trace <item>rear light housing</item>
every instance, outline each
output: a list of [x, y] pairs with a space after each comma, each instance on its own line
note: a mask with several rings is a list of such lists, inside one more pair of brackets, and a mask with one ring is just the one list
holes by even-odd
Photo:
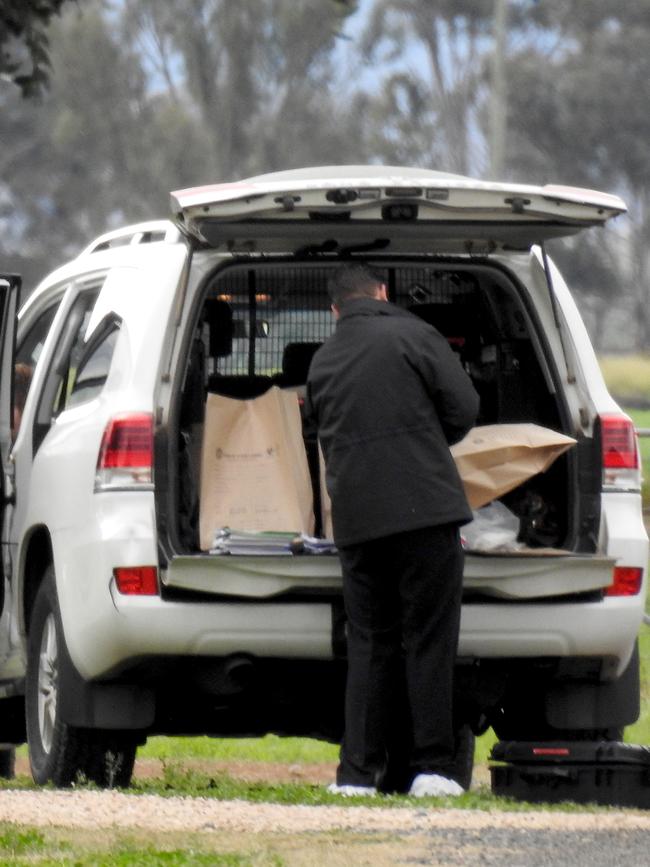
[[602, 458], [602, 481], [604, 489], [614, 490], [639, 491], [641, 487], [641, 474], [637, 436], [634, 424], [628, 416], [622, 413], [613, 413], [599, 415]]
[[115, 416], [107, 424], [100, 447], [97, 463], [94, 488], [96, 492], [122, 490], [153, 490], [153, 416], [148, 413], [132, 413]]
[[115, 583], [119, 592], [124, 595], [151, 596], [159, 594], [158, 570], [156, 566], [142, 566], [138, 567], [118, 567], [114, 569]]
[[614, 566], [614, 580], [609, 586], [605, 588], [605, 596], [637, 596], [641, 592], [641, 588], [643, 584], [643, 569], [638, 566]]

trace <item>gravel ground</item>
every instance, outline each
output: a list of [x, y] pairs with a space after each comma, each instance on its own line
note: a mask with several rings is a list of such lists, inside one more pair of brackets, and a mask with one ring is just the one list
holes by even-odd
[[[546, 812], [513, 813], [446, 809], [319, 806], [287, 806], [236, 801], [227, 802], [201, 798], [165, 797], [104, 791], [24, 791], [6, 790], [0, 793], [0, 820], [29, 826], [86, 829], [145, 829], [149, 831], [243, 835], [289, 835], [302, 838], [307, 850], [310, 836], [342, 832], [342, 843], [360, 839], [373, 842], [371, 859], [354, 863], [447, 865], [520, 865], [528, 867], [557, 867], [563, 865], [602, 867], [649, 864], [650, 815], [631, 811], [614, 811], [598, 814]], [[292, 863], [325, 863], [307, 856]]]
[[[289, 806], [185, 797], [166, 797], [91, 790], [40, 791], [6, 790], [0, 792], [0, 820], [28, 827], [77, 829], [86, 833], [106, 829], [116, 832], [145, 831], [154, 834], [209, 836], [237, 851], [240, 841], [249, 847], [274, 845], [282, 860], [274, 862], [300, 867], [324, 864], [328, 867], [414, 865], [433, 867], [490, 867], [647, 867], [650, 863], [650, 812], [615, 810], [600, 813], [544, 811], [512, 812], [403, 807], [399, 808], [348, 806]], [[214, 767], [240, 779], [324, 783], [332, 779], [334, 765], [274, 765], [252, 762], [223, 762]], [[135, 777], [159, 776], [163, 767], [159, 761], [137, 761]], [[474, 785], [488, 785], [488, 768], [476, 767]], [[19, 774], [27, 771], [25, 759], [18, 758]]]

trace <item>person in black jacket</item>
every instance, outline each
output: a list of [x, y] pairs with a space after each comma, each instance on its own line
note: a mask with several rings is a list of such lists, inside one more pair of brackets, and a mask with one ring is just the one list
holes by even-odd
[[329, 287], [337, 325], [334, 333], [315, 354], [308, 375], [305, 415], [316, 426], [326, 465], [326, 486], [331, 499], [334, 540], [340, 555], [347, 626], [348, 664], [345, 705], [345, 728], [336, 780], [329, 790], [346, 795], [375, 794], [386, 774], [391, 718], [404, 670], [408, 705], [402, 711], [410, 720], [410, 795], [458, 795], [464, 790], [450, 777], [454, 747], [452, 711], [453, 672], [458, 638], [463, 560], [458, 527], [472, 518], [449, 446], [461, 439], [475, 423], [479, 399], [461, 364], [442, 335], [418, 317], [388, 302], [385, 286], [365, 266], [353, 265], [339, 268]]

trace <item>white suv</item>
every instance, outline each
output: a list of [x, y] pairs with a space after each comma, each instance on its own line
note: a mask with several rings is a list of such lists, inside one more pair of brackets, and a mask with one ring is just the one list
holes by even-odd
[[[634, 428], [605, 388], [590, 342], [568, 289], [545, 250], [546, 241], [603, 223], [626, 209], [618, 197], [573, 188], [489, 183], [420, 169], [354, 166], [291, 171], [172, 194], [173, 220], [142, 224], [103, 236], [37, 287], [20, 310], [13, 363], [12, 307], [17, 279], [4, 280], [4, 347], [0, 417], [5, 478], [2, 615], [0, 621], [0, 743], [28, 742], [34, 780], [69, 785], [80, 773], [102, 785], [129, 784], [136, 747], [153, 733], [259, 734], [271, 731], [337, 739], [341, 734], [346, 635], [337, 558], [331, 554], [223, 555], [201, 549], [197, 517], [200, 509], [199, 456], [208, 393], [249, 401], [271, 388], [298, 388], [305, 382], [310, 354], [333, 330], [325, 284], [341, 260], [363, 261], [383, 275], [392, 301], [433, 322], [457, 350], [481, 397], [480, 424], [531, 422], [572, 436], [577, 444], [551, 466], [501, 499], [518, 520], [526, 551], [467, 552], [456, 687], [460, 782], [471, 774], [472, 736], [491, 725], [501, 738], [616, 738], [639, 712], [637, 633], [643, 616], [648, 548], [641, 512], [639, 460]], [[304, 443], [312, 467], [317, 535], [324, 526], [314, 442]], [[15, 369], [15, 430], [11, 433], [11, 369]], [[24, 407], [20, 388], [30, 380]]]

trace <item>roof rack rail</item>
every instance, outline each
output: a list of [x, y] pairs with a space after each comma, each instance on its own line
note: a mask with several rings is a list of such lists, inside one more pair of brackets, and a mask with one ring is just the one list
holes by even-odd
[[179, 230], [170, 220], [153, 220], [127, 226], [102, 234], [96, 238], [79, 254], [79, 258], [116, 247], [161, 242], [173, 243], [179, 240], [181, 236]]

